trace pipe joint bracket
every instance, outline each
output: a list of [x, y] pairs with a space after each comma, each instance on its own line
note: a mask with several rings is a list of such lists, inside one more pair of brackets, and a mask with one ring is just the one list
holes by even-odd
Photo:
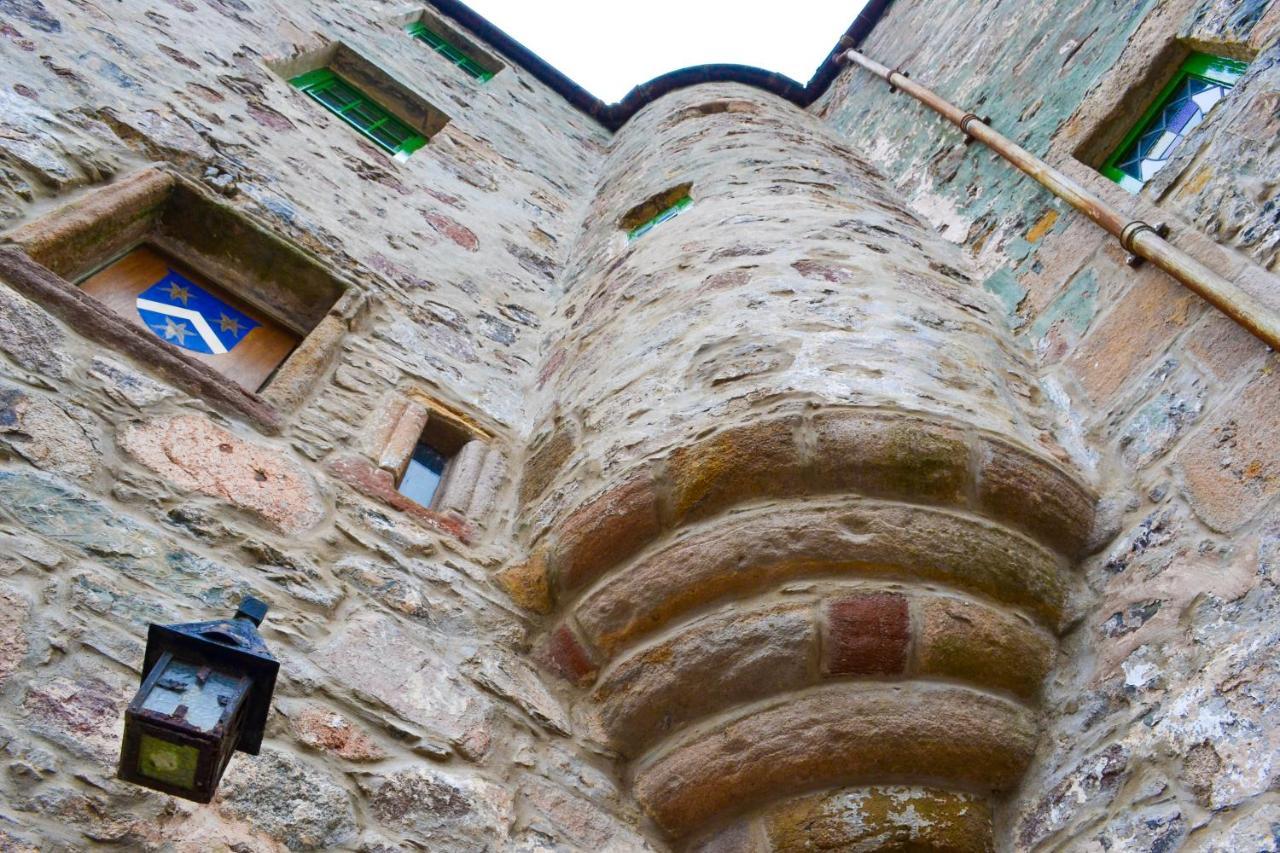
[[966, 136], [964, 143], [965, 146], [971, 145], [975, 139], [969, 127], [975, 122], [990, 126], [991, 121], [990, 117], [981, 117], [974, 113], [970, 112], [964, 115], [959, 123], [959, 128]]
[[1126, 264], [1132, 268], [1138, 268], [1144, 261], [1142, 257], [1136, 254], [1133, 243], [1137, 236], [1144, 232], [1152, 232], [1165, 239], [1170, 233], [1170, 227], [1163, 222], [1152, 225], [1140, 220], [1135, 220], [1127, 224], [1122, 230], [1119, 236], [1120, 245], [1128, 254]]

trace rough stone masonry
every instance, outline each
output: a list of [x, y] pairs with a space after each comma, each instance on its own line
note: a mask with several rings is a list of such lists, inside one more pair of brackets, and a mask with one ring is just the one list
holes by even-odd
[[[547, 70], [424, 6], [378, 0], [249, 3], [238, 0], [0, 0], [0, 760], [0, 850], [715, 851], [1278, 850], [1280, 395], [1276, 356], [1157, 270], [1133, 267], [1099, 230], [903, 96], [850, 68], [807, 108], [731, 77], [684, 86], [651, 100], [615, 132], [576, 108]], [[1012, 0], [895, 0], [866, 37], [865, 52], [932, 86], [1135, 216], [1170, 223], [1173, 242], [1280, 308], [1280, 2], [1226, 0], [1019, 3]], [[214, 803], [201, 807], [115, 780], [124, 708], [137, 686], [148, 623], [214, 619], [251, 592], [273, 605], [264, 633], [282, 667], [261, 756], [235, 755]], [[261, 389], [244, 389], [104, 309], [76, 288], [77, 279], [144, 241], [186, 256], [291, 323], [303, 341]], [[1245, 76], [1144, 191], [1133, 197], [1095, 172], [1097, 146], [1191, 49], [1249, 62]], [[433, 135], [406, 160], [391, 157], [287, 82], [331, 62]], [[447, 483], [431, 508], [398, 493], [395, 472], [420, 435], [458, 444]], [[482, 82], [404, 32], [418, 18], [442, 27], [499, 70]], [[687, 193], [693, 204], [634, 240], [626, 229]]]

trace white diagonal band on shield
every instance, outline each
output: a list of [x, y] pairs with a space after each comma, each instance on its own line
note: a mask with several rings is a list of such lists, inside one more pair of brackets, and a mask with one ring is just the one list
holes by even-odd
[[190, 321], [201, 338], [214, 354], [222, 354], [227, 352], [226, 348], [214, 332], [203, 315], [198, 311], [141, 298], [137, 298], [136, 303], [138, 308], [168, 316], [172, 316]]

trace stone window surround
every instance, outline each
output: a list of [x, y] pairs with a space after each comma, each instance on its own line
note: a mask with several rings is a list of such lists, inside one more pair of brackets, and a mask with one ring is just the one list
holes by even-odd
[[505, 69], [506, 65], [480, 46], [476, 40], [441, 16], [426, 8], [396, 16], [391, 22], [403, 31], [415, 24], [421, 24], [443, 38], [464, 55], [491, 75], [495, 76]]
[[1257, 55], [1257, 49], [1239, 43], [1213, 42], [1177, 36], [1171, 27], [1176, 26], [1176, 16], [1148, 16], [1129, 41], [1113, 65], [1089, 92], [1051, 141], [1045, 160], [1114, 206], [1136, 218], [1154, 221], [1170, 216], [1157, 206], [1175, 171], [1172, 167], [1161, 171], [1170, 173], [1154, 176], [1138, 194], [1131, 193], [1100, 173], [1099, 168], [1166, 85], [1178, 72], [1191, 54], [1198, 52], [1249, 62]]
[[[430, 103], [390, 71], [372, 60], [363, 53], [342, 41], [330, 41], [317, 48], [303, 51], [289, 57], [269, 59], [264, 64], [282, 78], [285, 84], [305, 74], [326, 68], [331, 70], [405, 124], [428, 140], [432, 139], [450, 123], [450, 117], [439, 108]], [[317, 110], [341, 125], [341, 119], [331, 115], [307, 96], [290, 85], [290, 90], [307, 100], [307, 108]], [[370, 148], [394, 163], [402, 163], [371, 142], [365, 140]], [[364, 139], [358, 132], [356, 137]]]
[[[179, 387], [229, 415], [241, 416], [266, 434], [280, 433], [288, 413], [298, 408], [325, 371], [366, 301], [361, 289], [323, 264], [316, 257], [162, 164], [143, 169], [104, 186], [95, 187], [61, 207], [4, 234], [0, 252], [0, 279], [68, 324], [78, 335], [125, 353]], [[274, 259], [273, 268], [282, 272], [275, 293], [313, 307], [312, 315], [293, 325], [303, 339], [259, 392], [249, 391], [182, 350], [142, 331], [84, 292], [74, 283], [141, 244], [151, 244], [240, 296], [254, 296], [255, 283], [205, 243], [214, 235], [194, 231], [232, 230], [236, 243], [248, 244]], [[220, 228], [194, 228], [212, 222]]]
[[[505, 458], [492, 433], [471, 419], [418, 388], [407, 388], [394, 391], [375, 412], [361, 439], [366, 452], [364, 456], [342, 455], [328, 462], [329, 471], [361, 493], [402, 512], [427, 527], [453, 536], [464, 543], [472, 543], [476, 531], [493, 509]], [[417, 444], [424, 438], [449, 456], [447, 467], [429, 507], [421, 505], [398, 491], [398, 483]]]

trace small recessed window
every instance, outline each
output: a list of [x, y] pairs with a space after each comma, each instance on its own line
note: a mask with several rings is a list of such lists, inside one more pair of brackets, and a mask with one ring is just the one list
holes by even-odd
[[619, 224], [621, 229], [626, 231], [630, 240], [634, 240], [647, 233], [658, 225], [675, 217], [694, 203], [690, 194], [692, 183], [683, 183], [655, 195], [628, 211], [622, 218]]
[[419, 441], [410, 457], [404, 474], [398, 486], [399, 492], [422, 506], [430, 506], [443, 479], [449, 462], [449, 457], [430, 443]]
[[387, 110], [328, 68], [321, 68], [293, 78], [290, 83], [308, 95], [397, 159], [403, 160], [427, 143], [427, 139]]
[[1167, 163], [1187, 136], [1202, 122], [1213, 106], [1225, 97], [1244, 73], [1247, 66], [1243, 63], [1196, 52], [1185, 62], [1174, 78], [1158, 96], [1151, 107], [1102, 165], [1102, 173], [1135, 194]]
[[495, 72], [485, 67], [444, 36], [426, 25], [422, 20], [408, 24], [406, 30], [410, 35], [426, 44], [442, 56], [473, 78], [481, 82], [486, 82], [494, 76]]

